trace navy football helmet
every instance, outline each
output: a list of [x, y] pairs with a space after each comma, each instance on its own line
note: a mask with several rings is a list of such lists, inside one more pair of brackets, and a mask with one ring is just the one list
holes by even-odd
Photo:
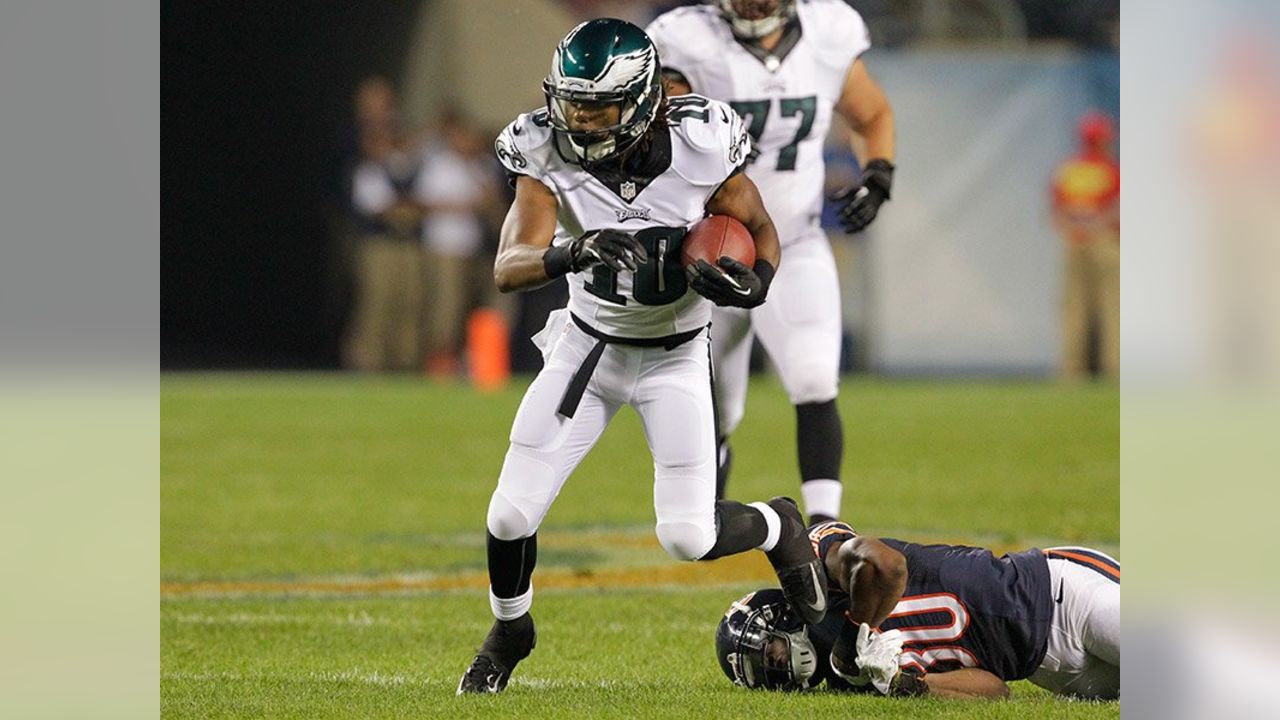
[[729, 679], [739, 686], [777, 690], [805, 690], [817, 669], [817, 654], [803, 621], [789, 608], [780, 589], [765, 589], [751, 593], [733, 602], [716, 629], [716, 652], [721, 668]]

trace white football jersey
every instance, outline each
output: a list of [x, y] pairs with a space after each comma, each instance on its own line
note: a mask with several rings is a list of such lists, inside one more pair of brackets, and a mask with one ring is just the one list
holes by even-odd
[[569, 276], [569, 310], [599, 330], [619, 337], [656, 338], [692, 330], [710, 323], [711, 304], [688, 287], [680, 259], [683, 240], [689, 226], [704, 216], [705, 206], [720, 185], [742, 166], [750, 152], [750, 139], [740, 117], [726, 105], [694, 94], [672, 99], [669, 132], [655, 134], [654, 150], [650, 154], [653, 177], [597, 175], [565, 160], [556, 149], [546, 109], [523, 114], [503, 130], [494, 144], [496, 153], [509, 174], [528, 176], [545, 184], [558, 197], [557, 224], [553, 243], [560, 246], [592, 230], [615, 229], [631, 233], [646, 249], [650, 259], [635, 272], [616, 273], [602, 264]]
[[788, 33], [770, 56], [737, 40], [715, 7], [705, 5], [679, 8], [661, 15], [645, 30], [657, 47], [662, 67], [682, 73], [694, 92], [727, 102], [744, 118], [759, 154], [745, 170], [758, 187], [784, 247], [819, 228], [825, 172], [822, 147], [829, 128], [833, 106], [841, 96], [848, 72], [858, 57], [870, 47], [867, 29], [860, 15], [841, 0], [799, 0], [796, 8], [800, 33]]

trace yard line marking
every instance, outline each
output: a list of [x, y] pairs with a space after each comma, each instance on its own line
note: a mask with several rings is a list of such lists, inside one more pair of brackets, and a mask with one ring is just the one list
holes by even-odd
[[390, 618], [375, 618], [363, 611], [359, 611], [340, 616], [289, 615], [271, 612], [261, 614], [240, 612], [221, 615], [201, 613], [166, 613], [161, 619], [182, 624], [207, 625], [280, 625], [284, 624], [303, 625], [340, 625], [364, 627], [393, 624]]
[[[593, 570], [550, 568], [539, 570], [536, 585], [539, 590], [562, 589], [611, 589], [662, 586], [704, 586], [753, 582], [776, 583], [776, 577], [763, 555], [745, 554], [703, 563], [674, 563], [664, 566]], [[489, 581], [487, 572], [468, 572], [451, 575], [431, 577], [395, 577], [270, 581], [219, 581], [163, 582], [160, 588], [162, 597], [244, 595], [316, 594], [374, 594], [408, 592], [436, 592], [454, 590], [487, 590]]]
[[376, 671], [368, 672], [356, 669], [336, 671], [313, 671], [295, 675], [283, 675], [267, 673], [253, 673], [219, 672], [207, 673], [178, 671], [161, 673], [161, 681], [210, 682], [287, 681], [342, 683], [356, 682], [382, 686], [392, 686], [426, 684], [433, 682], [428, 678], [383, 673]]
[[[676, 563], [668, 561], [648, 526], [594, 527], [548, 531], [539, 538], [557, 549], [589, 549], [612, 548], [654, 550], [651, 565], [648, 558], [612, 558], [626, 563], [621, 567], [546, 567], [538, 570], [536, 586], [542, 590], [642, 588], [660, 586], [701, 588], [759, 582], [773, 587], [777, 579], [761, 554], [747, 553], [705, 563]], [[321, 576], [291, 580], [227, 580], [161, 581], [161, 598], [236, 596], [310, 595], [356, 595], [488, 590], [488, 576], [486, 571], [462, 571], [457, 573], [373, 576]], [[900, 533], [886, 532], [885, 537], [908, 537], [917, 542], [948, 542], [986, 546], [998, 554], [1033, 547], [1052, 547], [1062, 542], [1028, 537], [1014, 543], [993, 537], [947, 537], [942, 533], [917, 530]], [[471, 545], [483, 536], [473, 533], [453, 536], [454, 544]], [[1115, 556], [1119, 549], [1107, 543], [1092, 544]], [[444, 540], [447, 536], [424, 536]]]
[[[281, 682], [361, 683], [385, 687], [411, 685], [454, 684], [453, 678], [412, 677], [399, 674], [389, 674], [376, 671], [366, 672], [359, 669], [331, 671], [311, 671], [294, 675], [270, 673], [245, 673], [228, 671], [214, 672], [194, 672], [180, 671], [162, 672], [160, 681], [210, 683], [243, 682]], [[583, 689], [614, 689], [637, 686], [643, 684], [609, 679], [592, 681], [530, 676], [517, 676], [509, 683], [515, 687], [525, 687], [544, 690]]]

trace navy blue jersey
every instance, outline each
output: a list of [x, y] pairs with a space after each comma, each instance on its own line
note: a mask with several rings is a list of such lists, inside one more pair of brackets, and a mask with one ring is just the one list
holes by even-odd
[[[1048, 566], [1042, 550], [1033, 549], [998, 557], [985, 548], [950, 545], [922, 545], [882, 537], [883, 543], [905, 555], [909, 577], [903, 596], [880, 630], [901, 629], [905, 640], [900, 665], [921, 672], [941, 672], [968, 667], [982, 668], [1007, 681], [1025, 678], [1037, 670], [1045, 654], [1054, 605], [1051, 593]], [[830, 605], [824, 623], [809, 630], [821, 657], [827, 656], [840, 632], [857, 633], [857, 627], [846, 617], [850, 598], [830, 579]], [[845, 522], [828, 522], [810, 527], [810, 539], [821, 558], [837, 543], [857, 537]]]

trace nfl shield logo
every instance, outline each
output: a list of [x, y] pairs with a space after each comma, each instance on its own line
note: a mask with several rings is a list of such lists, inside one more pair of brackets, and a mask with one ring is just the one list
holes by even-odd
[[620, 184], [620, 192], [621, 196], [624, 200], [631, 201], [636, 195], [636, 186], [634, 182], [627, 181]]

